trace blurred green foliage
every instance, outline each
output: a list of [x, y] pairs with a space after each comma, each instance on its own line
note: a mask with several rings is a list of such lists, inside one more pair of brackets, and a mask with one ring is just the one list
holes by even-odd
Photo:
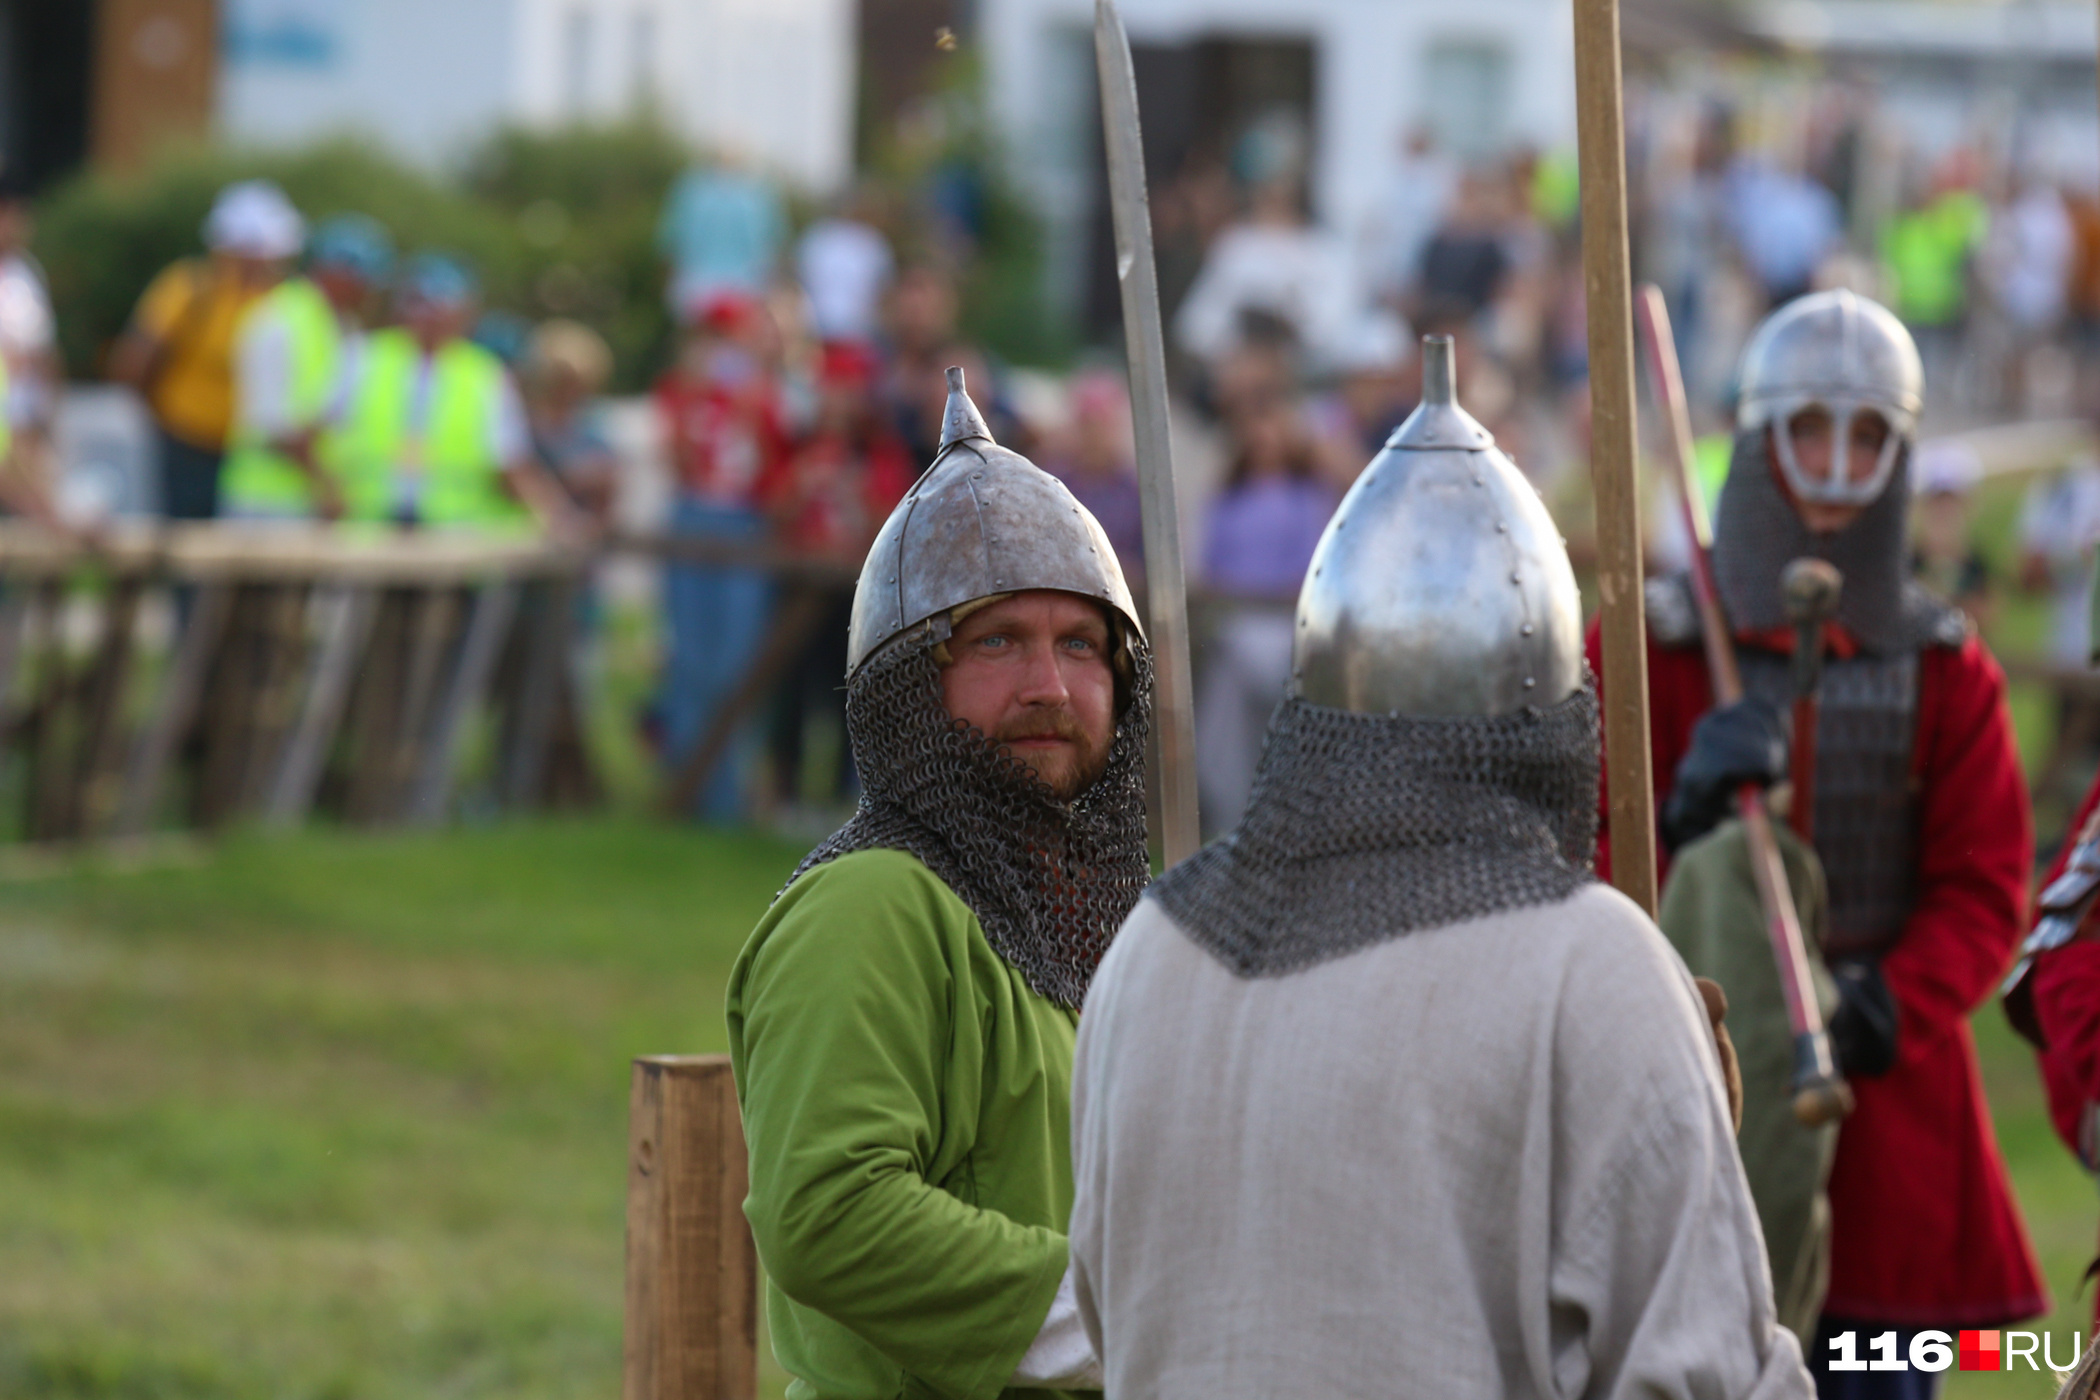
[[1073, 316], [1055, 312], [1046, 295], [1043, 221], [1012, 175], [984, 96], [985, 77], [977, 54], [966, 50], [941, 60], [934, 69], [931, 93], [902, 118], [867, 143], [867, 174], [878, 198], [904, 198], [913, 217], [885, 219], [902, 261], [929, 261], [953, 271], [959, 280], [962, 332], [1008, 362], [1062, 368], [1077, 350]]
[[696, 156], [677, 137], [650, 121], [608, 127], [579, 127], [556, 132], [508, 130], [489, 140], [468, 163], [464, 186], [518, 241], [520, 281], [509, 288], [506, 307], [532, 317], [565, 316], [593, 325], [614, 350], [618, 388], [644, 387], [672, 352], [674, 329], [664, 298], [665, 272], [657, 249], [656, 230], [670, 186]]
[[[670, 356], [674, 339], [656, 233], [669, 187], [700, 154], [651, 117], [611, 125], [497, 132], [450, 175], [424, 171], [356, 139], [342, 138], [281, 152], [198, 146], [172, 148], [146, 172], [125, 176], [88, 172], [61, 186], [39, 204], [35, 250], [48, 272], [66, 363], [73, 376], [92, 377], [149, 280], [172, 261], [201, 252], [200, 227], [218, 189], [244, 177], [274, 179], [311, 221], [349, 210], [370, 214], [391, 229], [402, 250], [439, 249], [462, 255], [477, 268], [488, 306], [531, 318], [570, 316], [604, 333], [615, 354], [615, 391], [644, 388]], [[974, 69], [959, 65], [923, 114], [882, 144], [865, 182], [903, 256], [934, 259], [953, 269], [962, 283], [965, 331], [1004, 359], [1051, 363], [1070, 353], [1043, 304], [1041, 224], [1007, 177], [985, 116]], [[791, 193], [787, 203], [798, 230], [816, 212], [812, 203]]]
[[474, 155], [461, 179], [443, 179], [394, 159], [375, 147], [344, 138], [282, 153], [199, 147], [174, 150], [140, 176], [87, 173], [57, 190], [40, 205], [36, 251], [48, 271], [70, 372], [91, 375], [148, 281], [170, 261], [200, 252], [199, 228], [217, 191], [233, 180], [261, 177], [277, 181], [311, 221], [348, 210], [367, 213], [391, 228], [402, 250], [441, 249], [465, 256], [482, 276], [487, 304], [529, 317], [569, 315], [598, 327], [614, 348], [620, 388], [644, 383], [671, 337], [653, 235], [664, 192], [694, 155], [660, 127], [641, 121], [613, 127], [499, 133]]

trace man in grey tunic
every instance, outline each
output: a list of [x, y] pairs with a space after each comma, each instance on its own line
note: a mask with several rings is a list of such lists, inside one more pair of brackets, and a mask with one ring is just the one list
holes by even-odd
[[1084, 1004], [1075, 1069], [1073, 1271], [1080, 1312], [1105, 1364], [1108, 1394], [1161, 1400], [1275, 1397], [1811, 1397], [1795, 1339], [1777, 1327], [1757, 1217], [1738, 1160], [1716, 1045], [1690, 975], [1650, 921], [1590, 873], [1598, 766], [1595, 703], [1582, 660], [1579, 603], [1564, 548], [1536, 495], [1452, 397], [1448, 340], [1425, 345], [1425, 401], [1352, 491], [1324, 536], [1299, 604], [1293, 692], [1278, 712], [1242, 825], [1155, 883], [1113, 943]]

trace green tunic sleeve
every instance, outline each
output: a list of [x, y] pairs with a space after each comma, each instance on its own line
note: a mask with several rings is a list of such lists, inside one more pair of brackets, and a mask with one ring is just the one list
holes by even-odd
[[814, 869], [786, 891], [754, 933], [732, 975], [728, 1003], [730, 1039], [750, 1157], [751, 1190], [744, 1206], [772, 1287], [790, 1306], [771, 1308], [777, 1351], [810, 1396], [919, 1393], [985, 1398], [999, 1393], [1042, 1324], [1066, 1266], [1069, 1169], [1061, 1095], [1017, 1115], [1013, 1106], [1041, 1093], [1046, 1059], [1064, 1093], [1069, 1093], [1070, 1017], [1029, 994], [1017, 996], [966, 906], [915, 858], [871, 850]]
[[[1825, 1189], [1839, 1131], [1835, 1125], [1805, 1129], [1792, 1114], [1793, 1037], [1753, 873], [1747, 837], [1739, 821], [1731, 819], [1675, 855], [1661, 901], [1658, 924], [1694, 974], [1719, 981], [1730, 1002], [1726, 1022], [1737, 1053], [1745, 1098], [1738, 1145], [1763, 1230], [1780, 1322], [1809, 1348], [1827, 1285], [1829, 1258], [1829, 1210]], [[1809, 950], [1820, 1003], [1826, 1018], [1835, 1007], [1835, 991], [1819, 955], [1827, 922], [1826, 880], [1816, 856], [1782, 822], [1772, 823]]]

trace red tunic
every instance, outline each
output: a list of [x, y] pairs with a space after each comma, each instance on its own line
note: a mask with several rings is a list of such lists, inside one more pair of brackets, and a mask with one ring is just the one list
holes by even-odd
[[[2100, 1100], [2100, 942], [2088, 933], [2079, 941], [2041, 956], [2030, 980], [2035, 1014], [2048, 1048], [2037, 1054], [2053, 1120], [2059, 1134], [2075, 1154], [2080, 1151], [2080, 1122], [2086, 1103]], [[2072, 834], [2052, 866], [2044, 883], [2059, 875], [2073, 848], [2073, 842], [2100, 799], [2100, 779], [2096, 779], [2069, 828]]]
[[[1851, 1081], [1859, 1104], [1843, 1125], [1829, 1187], [1833, 1221], [1831, 1279], [1824, 1310], [1830, 1315], [1902, 1326], [1988, 1327], [2046, 1313], [2047, 1295], [1995, 1142], [1966, 1017], [1993, 992], [2021, 935], [2033, 852], [2031, 818], [1999, 666], [1973, 636], [1958, 649], [1930, 648], [1921, 655], [1914, 774], [1919, 797], [1916, 907], [1881, 968], [1900, 1008], [1899, 1061], [1885, 1077]], [[1702, 650], [1660, 646], [1651, 638], [1648, 647], [1652, 748], [1658, 807], [1668, 793], [1696, 721], [1712, 704]], [[1591, 668], [1601, 673], [1600, 640], [1593, 625], [1588, 646]], [[1599, 872], [1609, 873], [1608, 829], [1600, 836]]]

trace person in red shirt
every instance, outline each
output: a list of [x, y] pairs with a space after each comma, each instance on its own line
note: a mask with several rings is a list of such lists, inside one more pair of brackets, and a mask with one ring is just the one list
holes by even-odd
[[[763, 500], [789, 446], [779, 392], [769, 359], [770, 328], [764, 303], [744, 293], [717, 290], [694, 305], [680, 359], [657, 381], [655, 397], [671, 456], [677, 486], [670, 527], [679, 536], [733, 543], [762, 544], [769, 530]], [[652, 708], [666, 762], [674, 771], [696, 745], [755, 660], [772, 615], [773, 587], [764, 571], [741, 565], [685, 562], [665, 566], [664, 597], [669, 636], [661, 690]], [[700, 792], [695, 813], [709, 822], [730, 823], [743, 819], [749, 765], [756, 735], [739, 735]]]
[[[1651, 587], [1648, 655], [1652, 756], [1664, 846], [1681, 847], [1722, 820], [1741, 781], [1773, 782], [1784, 775], [1791, 636], [1779, 590], [1779, 573], [1795, 557], [1825, 557], [1845, 575], [1839, 614], [1826, 630], [1813, 830], [1831, 898], [1828, 956], [1842, 997], [1831, 1034], [1858, 1105], [1842, 1127], [1829, 1186], [1833, 1230], [1829, 1285], [1811, 1362], [1823, 1398], [1931, 1396], [1934, 1372], [1831, 1370], [1833, 1339], [1850, 1330], [1864, 1359], [1872, 1337], [1895, 1331], [1901, 1357], [1914, 1330], [1996, 1327], [2047, 1311], [2047, 1297], [1994, 1140], [1966, 1018], [1993, 991], [2021, 930], [2034, 840], [2000, 669], [1961, 616], [1908, 579], [1904, 539], [1910, 494], [1908, 463], [1923, 384], [1916, 348], [1900, 323], [1881, 306], [1842, 291], [1805, 296], [1768, 317], [1744, 352], [1738, 438], [1716, 515], [1713, 560], [1722, 607], [1737, 642], [1747, 698], [1716, 711], [1689, 598], [1676, 580]], [[1591, 630], [1591, 666], [1601, 670], [1598, 635]], [[1598, 865], [1609, 870], [1608, 824]]]
[[2006, 1010], [2016, 1027], [2035, 1044], [2054, 1127], [2088, 1171], [2100, 1172], [2100, 903], [2093, 902], [2087, 880], [2068, 881], [2061, 902], [2053, 898], [2058, 881], [2073, 862], [2086, 872], [2100, 867], [2100, 779], [2095, 780], [2070, 827], [2075, 836], [2057, 856], [2044, 882], [2041, 915], [2045, 925], [2053, 914], [2073, 920], [2067, 937], [2050, 938], [2040, 925], [2027, 963], [2006, 992]]
[[832, 714], [840, 727], [839, 764], [827, 788], [832, 800], [847, 800], [856, 777], [844, 738], [845, 694], [836, 679], [846, 671], [846, 642], [851, 612], [851, 582], [878, 530], [916, 478], [917, 468], [910, 450], [886, 420], [880, 397], [880, 361], [872, 349], [858, 341], [833, 341], [824, 346], [819, 367], [815, 422], [770, 484], [766, 503], [783, 546], [795, 555], [838, 567], [843, 585], [832, 594], [808, 644], [782, 680], [775, 702], [771, 743], [777, 798], [792, 808], [802, 796], [805, 730], [812, 715]]
[[[2034, 1045], [2054, 1127], [2087, 1171], [2100, 1173], [2100, 778], [2096, 778], [2070, 824], [2071, 837], [2057, 854], [2042, 885], [2035, 927], [2004, 993], [2004, 1008], [2014, 1027]], [[2096, 1320], [2100, 1320], [2100, 1299], [2096, 1299]], [[2100, 587], [2093, 600], [2100, 606]]]

